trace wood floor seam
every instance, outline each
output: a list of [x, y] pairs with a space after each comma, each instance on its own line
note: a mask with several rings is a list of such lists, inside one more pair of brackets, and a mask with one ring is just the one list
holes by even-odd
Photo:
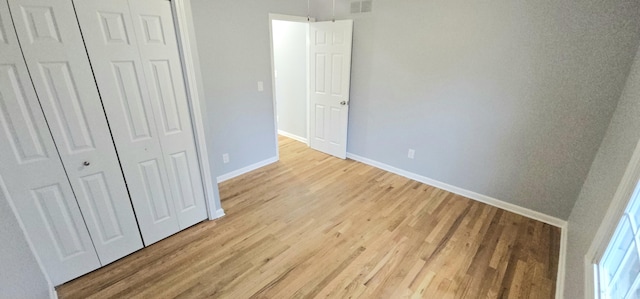
[[559, 228], [351, 160], [342, 160], [313, 150], [300, 142], [284, 137], [279, 137], [280, 161], [221, 183], [219, 189], [226, 216], [212, 221], [205, 221], [82, 277], [57, 287], [58, 298], [376, 298], [554, 298], [561, 232]]

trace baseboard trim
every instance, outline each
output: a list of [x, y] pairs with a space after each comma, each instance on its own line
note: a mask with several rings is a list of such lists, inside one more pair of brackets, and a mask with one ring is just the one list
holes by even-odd
[[555, 298], [560, 299], [564, 298], [565, 277], [566, 271], [566, 258], [568, 242], [568, 225], [566, 222], [561, 228], [560, 250], [559, 255], [557, 274], [556, 285], [556, 291]]
[[445, 190], [468, 198], [524, 216], [536, 220], [561, 228], [566, 226], [567, 222], [564, 220], [506, 202], [484, 195], [448, 184], [398, 168], [367, 158], [351, 153], [347, 153], [347, 158], [390, 172]]
[[536, 220], [561, 228], [560, 248], [558, 265], [555, 298], [564, 298], [564, 286], [566, 263], [566, 259], [568, 227], [567, 221], [526, 208], [509, 203], [484, 195], [435, 180], [404, 170], [367, 158], [351, 153], [347, 153], [347, 158], [378, 168], [389, 172], [394, 173], [419, 182], [439, 188], [468, 198]]
[[57, 291], [56, 290], [54, 286], [52, 285], [50, 285], [49, 296], [50, 299], [58, 299]]
[[221, 208], [217, 210], [216, 209], [214, 216], [213, 214], [213, 219], [210, 220], [212, 220], [220, 218], [226, 215], [225, 214], [225, 213], [223, 209]]
[[278, 130], [278, 134], [295, 140], [308, 144], [308, 139], [306, 138], [301, 137], [291, 133], [285, 132], [287, 131]]
[[252, 171], [270, 164], [277, 162], [280, 159], [276, 156], [269, 158], [264, 160], [247, 166], [237, 170], [221, 175], [217, 177], [217, 182], [220, 183], [231, 179]]
[[[564, 292], [564, 278], [566, 271], [566, 261], [568, 226], [567, 221], [526, 208], [522, 207], [481, 194], [451, 185], [420, 175], [380, 162], [351, 153], [347, 153], [347, 158], [411, 179], [429, 185], [493, 206], [517, 214], [555, 226], [561, 229], [561, 235], [555, 298], [563, 298]], [[278, 157], [273, 157], [217, 177], [218, 184], [220, 183], [265, 166], [278, 161]], [[219, 218], [225, 215], [223, 209], [218, 209], [215, 214], [215, 218]], [[290, 138], [297, 139], [284, 134], [280, 134]]]

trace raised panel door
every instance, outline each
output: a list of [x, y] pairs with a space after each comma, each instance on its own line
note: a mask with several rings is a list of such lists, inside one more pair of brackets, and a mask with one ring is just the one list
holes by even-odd
[[[155, 110], [149, 91], [148, 81], [145, 77], [145, 67], [141, 61], [137, 38], [127, 0], [78, 0], [74, 2], [78, 19], [103, 103], [112, 131], [141, 231], [145, 244], [149, 245], [179, 231], [180, 225], [176, 211], [168, 172], [165, 163], [158, 127], [166, 127], [175, 129], [175, 124], [161, 124], [155, 116]], [[155, 41], [162, 38], [163, 34], [154, 31], [149, 33], [151, 39]], [[152, 27], [155, 21], [151, 17], [148, 21]], [[166, 115], [171, 115], [172, 111], [169, 107]]]
[[310, 53], [311, 61], [309, 70], [310, 80], [309, 98], [310, 102], [309, 120], [310, 128], [309, 144], [311, 148], [333, 155], [342, 159], [346, 158], [350, 79], [353, 20], [340, 20], [342, 21], [310, 23]]
[[[0, 1], [0, 69], [0, 166], [0, 189], [1, 197], [12, 205], [48, 275], [54, 284], [59, 284], [91, 271], [99, 267], [100, 263], [62, 164], [32, 85], [13, 26], [6, 1]], [[35, 6], [28, 9], [13, 11], [14, 14], [30, 14], [43, 17], [44, 26], [50, 23], [50, 10]], [[49, 39], [53, 36], [60, 39], [55, 31], [46, 30], [45, 26], [28, 39]], [[43, 26], [39, 22], [30, 26]]]
[[143, 247], [138, 227], [107, 121], [93, 76], [74, 11], [72, 3], [66, 0], [9, 0], [14, 19], [15, 27], [32, 80], [78, 202], [102, 265], [106, 265]]
[[157, 129], [176, 211], [181, 229], [188, 227], [207, 218], [203, 186], [198, 162], [185, 85], [170, 2], [153, 0], [137, 0], [129, 2], [133, 27], [134, 28], [143, 68], [155, 117], [158, 123]]

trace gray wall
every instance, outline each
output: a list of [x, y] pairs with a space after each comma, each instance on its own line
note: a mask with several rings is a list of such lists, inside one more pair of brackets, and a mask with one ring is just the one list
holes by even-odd
[[583, 298], [584, 280], [584, 257], [591, 244], [618, 187], [638, 141], [640, 141], [640, 51], [634, 63], [625, 88], [608, 130], [591, 168], [578, 199], [569, 218], [569, 227], [565, 294], [565, 298]]
[[[626, 0], [600, 1], [543, 1], [373, 0], [373, 13], [349, 16], [345, 9], [344, 1], [338, 0], [337, 18], [355, 18], [348, 151], [392, 166], [563, 219], [568, 218], [613, 113], [638, 44], [639, 34], [638, 1]], [[330, 19], [330, 9], [316, 6], [316, 16], [321, 19]], [[416, 149], [415, 160], [407, 159], [408, 148]]]
[[38, 265], [28, 245], [20, 227], [4, 195], [0, 191], [0, 298], [49, 298], [49, 288], [45, 277]]
[[[523, 1], [403, 0], [374, 0], [373, 13], [351, 16], [346, 12], [349, 1], [337, 0], [337, 18], [355, 18], [348, 151], [395, 167], [567, 220], [603, 137], [623, 87], [639, 38], [638, 0], [594, 1]], [[223, 174], [274, 156], [275, 144], [269, 51], [268, 12], [306, 16], [306, 2], [290, 0], [249, 1], [227, 0], [214, 1], [192, 0], [196, 32], [202, 65], [216, 175]], [[330, 1], [314, 0], [311, 14], [319, 19], [331, 18]], [[221, 164], [222, 153], [231, 153], [231, 163]], [[415, 160], [406, 159], [408, 148], [416, 149]], [[256, 91], [257, 80], [265, 81], [265, 92]]]
[[[422, 175], [564, 219], [568, 218], [576, 198], [580, 195], [569, 221], [570, 228], [566, 286], [566, 298], [582, 298], [582, 259], [604, 214], [640, 134], [640, 67], [635, 67], [607, 135], [602, 142], [624, 85], [639, 39], [638, 0], [592, 1], [552, 1], [374, 0], [373, 13], [352, 16], [346, 13], [349, 1], [337, 0], [337, 18], [355, 18], [349, 141], [350, 152]], [[269, 53], [268, 12], [306, 16], [306, 2], [290, 0], [244, 1], [234, 0], [192, 0], [204, 81], [210, 141], [217, 176], [272, 157], [275, 153], [275, 143]], [[313, 0], [312, 16], [326, 20], [331, 17], [330, 1]], [[226, 152], [231, 153], [231, 164], [222, 164], [220, 156]], [[407, 160], [406, 155], [409, 147], [416, 149], [416, 160]], [[256, 92], [257, 80], [265, 81], [265, 92]]]
[[[274, 110], [272, 97], [269, 22], [268, 14], [272, 13], [305, 16], [307, 11], [307, 1], [289, 0], [271, 0], [249, 1], [227, 0], [191, 0], [193, 19], [197, 40], [207, 107], [207, 115], [210, 136], [209, 145], [214, 166], [214, 175], [218, 176], [267, 159], [276, 155]], [[230, 163], [224, 165], [221, 158], [224, 153], [230, 153]], [[258, 92], [257, 81], [264, 81], [264, 91]]]
[[278, 76], [275, 78], [278, 130], [306, 139], [307, 135], [307, 77], [308, 73], [307, 64], [307, 43], [308, 23], [303, 23], [274, 20], [272, 27], [273, 28], [274, 66]]

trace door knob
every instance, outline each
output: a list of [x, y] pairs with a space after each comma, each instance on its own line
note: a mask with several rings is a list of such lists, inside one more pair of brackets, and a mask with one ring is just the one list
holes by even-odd
[[347, 104], [347, 101], [342, 101], [341, 100], [340, 105], [344, 105], [343, 106]]
[[85, 166], [89, 166], [90, 164], [90, 162], [86, 161], [84, 161], [83, 164]]

